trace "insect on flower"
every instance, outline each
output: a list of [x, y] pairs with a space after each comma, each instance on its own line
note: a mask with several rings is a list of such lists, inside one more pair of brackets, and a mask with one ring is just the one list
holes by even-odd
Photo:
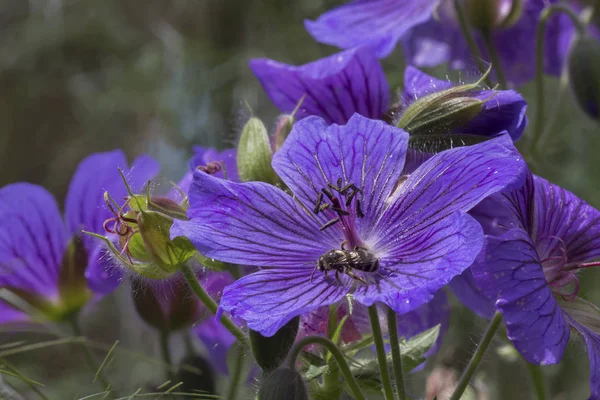
[[406, 179], [402, 175], [409, 135], [403, 130], [355, 114], [346, 125], [328, 125], [319, 117], [307, 117], [297, 122], [283, 145], [273, 157], [273, 168], [294, 196], [263, 182], [236, 183], [196, 171], [189, 191], [190, 207], [187, 215], [190, 221], [174, 221], [170, 237], [186, 236], [203, 255], [223, 261], [261, 267], [259, 271], [245, 276], [226, 288], [220, 304], [221, 309], [246, 321], [249, 328], [269, 337], [295, 316], [339, 301], [349, 294], [359, 303], [368, 306], [382, 301], [399, 313], [406, 313], [429, 301], [436, 291], [469, 266], [477, 255], [483, 242], [481, 227], [466, 212], [483, 198], [511, 184], [521, 183], [524, 166], [508, 135], [466, 148], [450, 150], [432, 157]]

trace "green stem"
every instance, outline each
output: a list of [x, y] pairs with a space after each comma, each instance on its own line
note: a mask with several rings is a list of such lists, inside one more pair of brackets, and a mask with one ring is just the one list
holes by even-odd
[[349, 387], [355, 400], [366, 400], [366, 399], [345, 360], [344, 356], [334, 343], [330, 340], [321, 336], [308, 336], [296, 342], [290, 351], [288, 361], [289, 369], [295, 369], [296, 362], [297, 358], [304, 347], [310, 344], [319, 344], [326, 348], [332, 355], [335, 360]]
[[368, 309], [377, 356], [383, 387], [384, 395], [386, 400], [394, 400], [394, 396], [388, 367], [383, 338], [379, 322], [377, 310], [375, 305], [371, 305]]
[[229, 386], [228, 393], [226, 399], [230, 400], [234, 400], [237, 396], [238, 391], [242, 377], [243, 368], [244, 360], [244, 352], [244, 350], [237, 351], [237, 356], [234, 363], [233, 370], [231, 373], [231, 380]]
[[482, 339], [461, 377], [459, 382], [454, 392], [450, 398], [450, 400], [459, 400], [471, 380], [477, 369], [498, 328], [502, 321], [503, 317], [501, 313], [496, 312], [484, 334]]
[[[98, 366], [90, 349], [87, 345], [87, 342], [84, 340], [79, 342], [80, 349], [83, 353], [89, 368], [95, 374], [97, 378], [103, 386], [103, 389], [110, 392], [111, 385], [108, 380], [105, 376], [103, 371], [100, 371]], [[74, 335], [78, 337], [85, 338], [82, 332], [81, 328], [79, 324], [78, 315], [76, 315], [70, 319], [71, 327]]]
[[160, 339], [159, 337], [160, 344], [161, 356], [164, 363], [166, 379], [173, 381], [174, 377], [172, 367], [172, 360], [169, 345], [169, 340], [170, 334], [168, 330], [165, 329], [160, 331]]
[[[328, 362], [327, 360], [328, 373], [324, 375], [322, 389], [326, 397], [326, 398], [334, 400], [340, 398], [343, 392], [339, 386], [340, 371], [336, 363], [333, 358], [327, 356]], [[333, 304], [329, 306], [329, 312], [327, 333], [327, 337], [331, 340], [335, 333], [337, 325], [337, 305]]]
[[575, 12], [567, 6], [563, 4], [554, 4], [544, 9], [540, 15], [536, 33], [536, 73], [535, 77], [536, 97], [536, 111], [534, 119], [533, 132], [533, 137], [529, 149], [530, 154], [535, 154], [536, 148], [543, 131], [544, 107], [545, 100], [544, 97], [544, 78], [543, 69], [545, 32], [546, 24], [551, 16], [555, 13], [560, 12], [565, 13], [572, 21], [576, 27], [578, 35], [584, 35], [586, 31], [586, 27]]
[[541, 366], [533, 364], [526, 362], [526, 364], [530, 373], [531, 379], [535, 389], [537, 400], [544, 400], [546, 399], [544, 379], [543, 370], [542, 372]]
[[[183, 265], [182, 271], [186, 281], [192, 290], [205, 307], [213, 314], [217, 314], [218, 305], [202, 287], [199, 282], [196, 275], [188, 265]], [[248, 339], [242, 330], [232, 321], [226, 315], [221, 315], [220, 320], [224, 327], [232, 333], [241, 344], [248, 345]]]
[[404, 378], [403, 377], [403, 371], [400, 347], [398, 336], [397, 321], [396, 313], [392, 309], [388, 307], [387, 318], [388, 329], [393, 363], [393, 367], [396, 387], [396, 391], [398, 400], [407, 400]]
[[499, 85], [499, 89], [503, 90], [507, 89], [507, 84], [498, 53], [496, 47], [493, 42], [491, 31], [482, 31], [482, 35], [484, 40], [485, 45], [488, 51], [492, 65], [496, 73]]
[[[478, 67], [481, 73], [484, 75], [487, 69], [480, 51], [474, 38], [469, 24], [462, 5], [460, 0], [454, 0], [454, 6], [455, 10], [460, 26], [461, 30], [466, 41], [470, 52], [475, 59]], [[493, 87], [491, 80], [488, 74], [486, 78], [486, 83], [489, 87]]]

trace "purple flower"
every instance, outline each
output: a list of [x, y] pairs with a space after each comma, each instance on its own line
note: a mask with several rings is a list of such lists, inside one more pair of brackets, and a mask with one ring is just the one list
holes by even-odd
[[268, 96], [281, 111], [291, 113], [302, 100], [302, 104], [295, 117], [300, 119], [314, 114], [325, 119], [327, 123], [345, 124], [355, 112], [373, 119], [380, 119], [387, 110], [389, 103], [389, 88], [382, 67], [370, 51], [363, 49], [346, 51], [300, 66], [292, 66], [268, 59], [252, 59], [249, 66], [263, 86]]
[[[328, 123], [344, 124], [355, 113], [374, 119], [381, 119], [390, 107], [389, 87], [382, 69], [377, 59], [366, 49], [344, 51], [299, 67], [287, 65], [269, 59], [255, 59], [250, 62], [250, 67], [261, 83], [270, 99], [283, 112], [292, 112], [302, 98], [302, 105], [296, 114], [297, 120], [312, 115], [320, 116]], [[486, 102], [479, 114], [473, 119], [456, 129], [460, 134], [471, 134], [492, 137], [506, 130], [515, 141], [519, 139], [528, 123], [525, 114], [527, 105], [522, 96], [511, 90], [478, 90], [460, 94]], [[393, 110], [400, 110], [399, 114], [414, 102], [427, 95], [454, 87], [451, 82], [434, 78], [411, 66], [405, 70], [404, 87], [400, 104], [394, 105]]]
[[[104, 231], [102, 223], [112, 215], [104, 203], [103, 194], [107, 190], [115, 194], [117, 198], [125, 196], [125, 188], [117, 168], [121, 166], [132, 187], [141, 189], [146, 182], [158, 172], [158, 163], [146, 156], [138, 157], [129, 169], [123, 151], [117, 150], [111, 152], [92, 154], [80, 163], [71, 181], [66, 199], [64, 221], [52, 195], [40, 186], [27, 183], [10, 184], [0, 189], [0, 218], [2, 222], [0, 229], [0, 287], [19, 298], [19, 303], [24, 304], [36, 314], [43, 313], [60, 317], [70, 306], [69, 289], [65, 285], [69, 278], [65, 274], [68, 268], [77, 275], [85, 269], [85, 286], [98, 295], [105, 294], [118, 285], [118, 272], [111, 276], [105, 268], [105, 263], [97, 259], [104, 249], [98, 242], [80, 234], [82, 229], [100, 233]], [[0, 302], [0, 322], [27, 320], [31, 317], [5, 302]], [[66, 253], [71, 243], [80, 243], [82, 248], [75, 247], [75, 254]]]
[[577, 296], [579, 288], [579, 270], [600, 264], [589, 260], [600, 258], [600, 212], [569, 192], [539, 177], [529, 174], [525, 185], [522, 189], [506, 194], [493, 196], [476, 208], [477, 216], [487, 232], [485, 249], [472, 268], [473, 275], [482, 292], [496, 301], [496, 308], [503, 313], [509, 338], [527, 361], [537, 364], [559, 363], [569, 339], [570, 326], [576, 329], [585, 339], [590, 360], [592, 399], [600, 399], [600, 310]]
[[429, 19], [441, 0], [355, 0], [322, 15], [315, 21], [305, 20], [305, 26], [308, 31], [317, 41], [346, 49], [357, 47], [368, 47], [379, 57], [385, 57], [393, 51], [398, 40], [411, 28]]
[[[189, 170], [178, 183], [179, 189], [185, 193], [187, 193], [191, 184], [194, 171], [199, 168], [206, 172], [210, 173], [217, 177], [223, 178], [226, 177], [231, 180], [235, 181], [239, 181], [239, 176], [237, 170], [236, 153], [236, 149], [227, 149], [220, 152], [213, 148], [206, 148], [199, 146], [193, 146], [193, 154], [189, 162]], [[170, 197], [175, 196], [175, 191], [172, 191]]]
[[273, 159], [273, 167], [294, 196], [261, 182], [236, 183], [216, 178], [196, 171], [190, 191], [189, 221], [175, 221], [170, 236], [187, 236], [203, 255], [223, 261], [264, 268], [243, 278], [226, 288], [220, 305], [221, 309], [247, 322], [248, 327], [269, 337], [293, 317], [339, 301], [350, 293], [358, 303], [368, 306], [378, 302], [385, 303], [399, 313], [409, 312], [430, 300], [438, 290], [470, 265], [479, 251], [483, 240], [480, 226], [466, 212], [487, 196], [510, 185], [518, 185], [525, 166], [507, 135], [473, 146], [449, 150], [434, 156], [407, 178], [401, 177], [408, 140], [407, 132], [355, 114], [345, 126], [328, 125], [319, 117], [310, 117], [296, 123], [289, 137]]
[[[318, 41], [346, 49], [358, 47], [368, 47], [379, 57], [385, 57], [391, 53], [398, 41], [402, 42], [405, 54], [409, 63], [419, 67], [431, 67], [447, 62], [455, 69], [462, 69], [473, 64], [473, 60], [463, 35], [451, 0], [357, 0], [349, 3], [324, 14], [315, 21], [305, 21], [306, 30]], [[521, 15], [508, 19], [513, 1], [505, 0], [498, 4], [498, 19], [492, 32], [492, 41], [497, 49], [502, 67], [508, 80], [518, 84], [531, 79], [535, 73], [535, 31], [540, 13], [543, 8], [557, 0], [524, 0]], [[564, 42], [572, 37], [572, 25], [563, 18], [556, 17], [551, 19], [547, 26], [545, 46], [545, 72], [558, 75], [566, 54]], [[484, 56], [489, 60], [480, 32], [474, 29], [474, 35]], [[468, 15], [470, 5], [466, 1], [463, 5]]]

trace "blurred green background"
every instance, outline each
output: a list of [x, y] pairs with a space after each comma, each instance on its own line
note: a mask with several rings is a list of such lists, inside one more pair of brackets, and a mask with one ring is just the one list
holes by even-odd
[[[249, 115], [245, 102], [272, 130], [277, 113], [246, 65], [251, 57], [267, 57], [298, 65], [332, 54], [336, 49], [315, 43], [302, 26], [304, 18], [314, 18], [341, 2], [314, 0], [299, 1], [269, 0], [1, 0], [0, 11], [0, 186], [17, 181], [37, 182], [52, 191], [62, 204], [70, 178], [78, 162], [91, 152], [122, 148], [131, 157], [147, 152], [161, 161], [164, 178], [176, 181], [185, 171], [192, 144], [222, 148], [234, 146], [239, 129]], [[600, 126], [581, 113], [568, 92], [561, 107], [545, 114], [552, 118], [542, 154], [529, 162], [535, 172], [571, 190], [595, 206], [600, 208]], [[85, 330], [94, 340], [111, 345], [118, 339], [120, 349], [136, 352], [120, 352], [108, 370], [114, 385], [124, 393], [132, 393], [138, 388], [148, 389], [161, 383], [162, 366], [153, 363], [158, 353], [157, 337], [134, 314], [127, 284], [114, 295], [107, 298], [84, 316]], [[98, 391], [76, 345], [60, 345], [5, 357], [29, 377], [46, 385], [43, 392], [51, 399], [75, 399]], [[409, 378], [413, 394], [424, 394], [425, 380], [434, 365], [459, 369], [464, 367], [486, 324], [455, 302], [451, 330], [437, 359], [424, 371]], [[524, 361], [490, 350], [479, 378], [490, 399], [528, 399], [533, 397]], [[550, 399], [585, 399], [588, 392], [588, 360], [581, 341], [570, 345], [561, 365], [544, 368]], [[23, 341], [29, 344], [71, 334], [66, 326], [3, 327], [0, 333], [0, 345]], [[400, 49], [382, 61], [392, 88], [401, 88], [404, 63]], [[599, 271], [585, 271], [580, 295], [600, 305]], [[548, 110], [552, 110], [559, 86], [556, 78], [546, 78]], [[29, 400], [38, 396], [20, 382], [7, 376], [3, 377]], [[531, 84], [518, 89], [528, 98], [530, 119], [536, 106]], [[176, 358], [183, 354], [183, 344], [175, 338], [172, 343]], [[441, 78], [447, 77], [445, 66], [429, 71]], [[503, 339], [495, 339], [495, 349], [503, 348]], [[252, 386], [240, 398], [252, 398]], [[475, 76], [472, 70], [461, 73], [462, 77]]]

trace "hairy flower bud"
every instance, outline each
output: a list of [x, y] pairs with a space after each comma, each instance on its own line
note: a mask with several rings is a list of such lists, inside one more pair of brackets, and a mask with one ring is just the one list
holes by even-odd
[[260, 181], [270, 183], [275, 183], [276, 179], [276, 175], [271, 165], [272, 151], [268, 134], [266, 128], [260, 119], [253, 117], [246, 123], [243, 129], [238, 146], [237, 159], [237, 163], [240, 177], [242, 181]]
[[295, 120], [294, 116], [289, 114], [283, 114], [278, 117], [274, 137], [274, 149], [277, 150], [282, 146], [285, 140], [291, 131]]
[[249, 335], [253, 354], [257, 363], [264, 372], [269, 372], [279, 367], [285, 360], [290, 349], [293, 344], [298, 332], [300, 316], [292, 319], [280, 329], [272, 337], [266, 337], [255, 331], [249, 329]]
[[523, 13], [523, 0], [463, 0], [464, 11], [471, 25], [483, 32], [489, 32], [500, 27], [505, 28], [511, 26], [516, 23]]
[[570, 85], [577, 102], [584, 112], [594, 119], [600, 122], [600, 43], [594, 38], [589, 36], [585, 36], [578, 39], [572, 48], [568, 60], [568, 69]]
[[412, 136], [421, 135], [429, 135], [448, 132], [468, 123], [476, 117], [481, 111], [486, 100], [482, 100], [469, 96], [475, 90], [476, 90], [480, 83], [487, 76], [487, 72], [478, 82], [471, 84], [457, 86], [427, 95], [416, 101], [406, 108], [395, 123], [396, 126], [405, 130]]
[[297, 371], [287, 368], [281, 368], [274, 371], [263, 381], [258, 393], [257, 400], [280, 400], [284, 399], [289, 400], [309, 400], [307, 390], [301, 376]]

